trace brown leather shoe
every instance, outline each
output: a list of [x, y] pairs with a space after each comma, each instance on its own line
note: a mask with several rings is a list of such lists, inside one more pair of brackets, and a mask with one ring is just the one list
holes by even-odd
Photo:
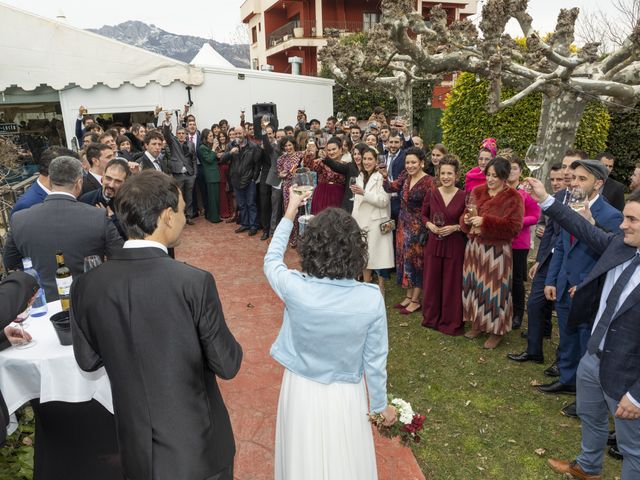
[[548, 462], [549, 466], [556, 472], [564, 475], [569, 474], [573, 478], [579, 480], [601, 480], [603, 476], [585, 473], [576, 461], [566, 461], [554, 459], [549, 459]]

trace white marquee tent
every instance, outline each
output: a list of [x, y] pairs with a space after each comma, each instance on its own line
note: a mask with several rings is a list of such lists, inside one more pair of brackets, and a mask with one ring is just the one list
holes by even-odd
[[208, 67], [220, 67], [233, 68], [233, 65], [220, 54], [208, 43], [204, 43], [199, 51], [191, 61], [190, 64], [197, 66]]
[[79, 105], [85, 105], [92, 114], [109, 113], [152, 112], [157, 104], [168, 110], [182, 110], [189, 97], [194, 103], [191, 110], [203, 128], [222, 118], [227, 118], [233, 126], [241, 110], [251, 111], [251, 105], [262, 102], [276, 102], [281, 125], [294, 123], [297, 109], [303, 106], [312, 117], [325, 118], [332, 113], [332, 80], [242, 69], [229, 66], [210, 65], [217, 60], [217, 52], [203, 48], [195, 58], [199, 65], [190, 65], [53, 20], [41, 17], [0, 3], [0, 17], [4, 26], [0, 31], [0, 113], [4, 106], [36, 104], [44, 102], [55, 102], [62, 113], [68, 145], [71, 145]]

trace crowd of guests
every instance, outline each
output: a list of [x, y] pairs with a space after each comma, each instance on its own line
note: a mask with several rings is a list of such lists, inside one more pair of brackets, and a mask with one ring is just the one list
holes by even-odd
[[[235, 233], [253, 236], [262, 231], [261, 240], [270, 240], [286, 215], [271, 268], [280, 268], [285, 247], [299, 248], [304, 261], [311, 241], [298, 234], [300, 195], [292, 194], [297, 174], [308, 171], [315, 180], [310, 212], [322, 219], [324, 232], [330, 227], [322, 213], [339, 209], [331, 221], [344, 223], [345, 213], [367, 239], [362, 259], [353, 262], [348, 274], [368, 284], [375, 278], [383, 297], [385, 283], [393, 274], [406, 295], [395, 307], [403, 315], [421, 314], [422, 325], [452, 336], [483, 337], [485, 349], [495, 349], [512, 329], [519, 329], [527, 317], [527, 351], [507, 354], [510, 361], [543, 363], [543, 338], [551, 335], [551, 315], [556, 310], [560, 339], [555, 361], [543, 373], [558, 380], [538, 387], [541, 392], [575, 394], [578, 368], [591, 336], [590, 324], [570, 322], [574, 293], [600, 262], [602, 249], [547, 213], [540, 182], [524, 179], [526, 163], [510, 148], [499, 148], [495, 139], [486, 138], [478, 148], [477, 165], [467, 172], [461, 186], [461, 160], [440, 143], [427, 150], [421, 138], [411, 135], [403, 118], [388, 119], [379, 107], [364, 123], [355, 117], [326, 119], [324, 129], [318, 119], [308, 120], [305, 111], [298, 111], [296, 125], [277, 128], [266, 116], [255, 126], [241, 115], [238, 127], [224, 119], [202, 130], [187, 110], [177, 118], [157, 107], [155, 128], [140, 126], [103, 128], [81, 108], [76, 132], [82, 146], [79, 153], [54, 146], [41, 154], [38, 179], [14, 206], [4, 259], [6, 270], [19, 268], [22, 257], [31, 257], [49, 301], [57, 299], [52, 251], [62, 250], [73, 275], [81, 274], [85, 255], [110, 256], [132, 236], [141, 238], [156, 226], [149, 224], [139, 232], [131, 228], [132, 218], [122, 221], [113, 205], [119, 191], [144, 170], [158, 171], [170, 176], [181, 194], [186, 225], [192, 225], [198, 216], [212, 223], [237, 222]], [[561, 161], [550, 166], [548, 179], [556, 203], [567, 204], [607, 235], [626, 234], [622, 212], [625, 206], [625, 187], [610, 177], [616, 160], [607, 152], [592, 160], [583, 152], [569, 149]], [[640, 472], [638, 452], [625, 435], [623, 444], [631, 471]], [[540, 242], [532, 268], [528, 260], [534, 237]], [[631, 179], [631, 190], [640, 188], [640, 164]], [[266, 271], [275, 291], [281, 294], [276, 272]], [[581, 412], [579, 402], [564, 409], [566, 415], [575, 416]], [[527, 279], [532, 280], [528, 301], [524, 290]], [[597, 458], [584, 468], [596, 470]], [[31, 210], [31, 206], [45, 202], [43, 208]], [[640, 410], [635, 396], [630, 402]], [[377, 411], [386, 411], [382, 400]]]

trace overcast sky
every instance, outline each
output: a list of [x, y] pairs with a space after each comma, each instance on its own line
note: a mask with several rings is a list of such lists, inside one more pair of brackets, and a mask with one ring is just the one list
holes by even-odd
[[[110, 0], [106, 2], [95, 3], [83, 0], [1, 0], [0, 1], [49, 18], [54, 18], [62, 11], [66, 17], [69, 24], [82, 28], [98, 28], [104, 25], [113, 25], [129, 20], [137, 20], [152, 24], [173, 33], [193, 35], [225, 42], [232, 42], [235, 37], [234, 33], [241, 22], [240, 15], [240, 6], [244, 0], [193, 0], [189, 2], [182, 2], [174, 0], [156, 0], [151, 7], [151, 2], [141, 1]], [[579, 7], [583, 11], [593, 11], [606, 6], [609, 2], [600, 0], [529, 0], [529, 11], [534, 20], [534, 26], [538, 31], [545, 33], [554, 29], [558, 13], [561, 8]], [[508, 30], [513, 35], [520, 34], [519, 28], [510, 24]]]

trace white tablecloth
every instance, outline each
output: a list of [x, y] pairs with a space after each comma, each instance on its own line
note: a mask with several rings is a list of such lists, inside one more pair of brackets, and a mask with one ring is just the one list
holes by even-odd
[[25, 349], [9, 348], [0, 352], [0, 390], [4, 396], [10, 415], [31, 399], [39, 398], [41, 403], [56, 401], [75, 403], [89, 401], [94, 399], [104, 406], [109, 412], [114, 413], [109, 379], [103, 367], [94, 372], [83, 372], [76, 363], [72, 346], [61, 346], [49, 317], [61, 310], [60, 301], [48, 303], [48, 313], [40, 317], [29, 317], [26, 329], [38, 343], [32, 347]]

